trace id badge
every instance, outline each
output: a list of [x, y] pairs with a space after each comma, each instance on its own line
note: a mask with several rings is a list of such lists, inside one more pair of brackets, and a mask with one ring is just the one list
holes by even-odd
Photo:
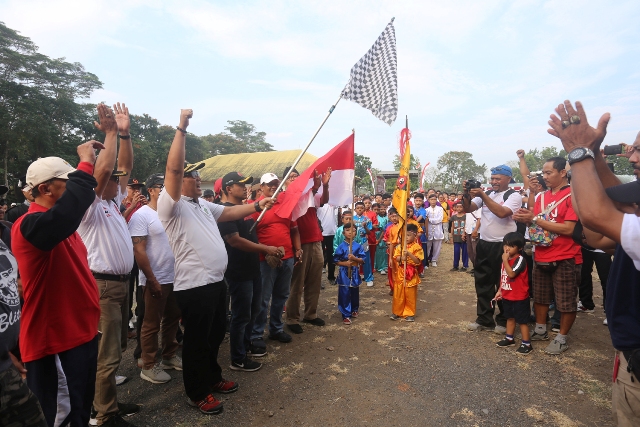
[[613, 369], [612, 381], [615, 383], [617, 379], [619, 367], [620, 365], [619, 353], [617, 352], [616, 352]]

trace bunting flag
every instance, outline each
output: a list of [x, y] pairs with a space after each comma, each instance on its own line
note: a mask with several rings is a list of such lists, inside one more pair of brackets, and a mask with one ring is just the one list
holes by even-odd
[[352, 101], [371, 111], [373, 115], [390, 125], [394, 122], [397, 116], [398, 105], [397, 84], [397, 61], [395, 32], [393, 18], [371, 48], [351, 69], [349, 82], [342, 93], [342, 97]]
[[[318, 159], [287, 187], [286, 191], [278, 196], [278, 207], [274, 214], [287, 219], [290, 215], [294, 221], [306, 213], [309, 208], [315, 206], [312, 190], [314, 173], [323, 174], [329, 166], [333, 169], [329, 185], [329, 204], [336, 206], [343, 206], [353, 203], [353, 188], [355, 164], [354, 145], [354, 133], [338, 144], [324, 156]], [[317, 194], [322, 194], [322, 185]]]
[[375, 184], [372, 172], [370, 168], [367, 168], [367, 172], [370, 178], [372, 185], [372, 189], [375, 193]]
[[430, 166], [430, 162], [429, 162], [423, 167], [420, 180], [420, 186], [419, 190], [421, 193], [424, 192], [424, 187], [423, 189], [425, 175], [426, 169]]

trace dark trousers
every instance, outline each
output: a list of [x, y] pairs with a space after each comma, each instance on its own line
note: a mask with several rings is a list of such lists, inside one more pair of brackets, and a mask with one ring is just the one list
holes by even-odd
[[[133, 304], [133, 297], [134, 293], [139, 287], [139, 269], [134, 259], [134, 263], [129, 281], [129, 287], [128, 291], [129, 293], [128, 298], [129, 296], [128, 305], [128, 320], [131, 321], [133, 314], [132, 308]], [[138, 329], [138, 336], [140, 332]]]
[[250, 344], [251, 333], [262, 303], [262, 280], [259, 274], [253, 280], [241, 281], [227, 280], [231, 302], [231, 318], [229, 331], [230, 333], [230, 346], [231, 360], [235, 362], [242, 362], [246, 356], [246, 350]]
[[323, 240], [322, 244], [324, 257], [324, 265], [328, 267], [328, 274], [327, 276], [328, 280], [335, 280], [335, 265], [333, 261], [333, 248], [334, 236], [332, 235], [330, 236], [323, 236]]
[[137, 343], [136, 347], [133, 353], [134, 360], [141, 358], [142, 351], [140, 339], [141, 335], [141, 329], [143, 324], [145, 312], [144, 290], [144, 286], [137, 286], [136, 291], [136, 319], [136, 327], [137, 335], [136, 339]]
[[592, 273], [594, 262], [596, 267], [597, 273], [601, 283], [603, 298], [603, 305], [605, 303], [607, 282], [612, 262], [611, 255], [604, 253], [590, 251], [583, 248], [582, 251], [583, 261], [581, 275], [581, 279], [579, 285], [579, 299], [584, 307], [588, 309], [594, 309], [595, 305], [593, 301], [593, 286]]
[[66, 379], [69, 397], [70, 411], [68, 415], [62, 425], [67, 425], [75, 427], [84, 427], [88, 425], [91, 407], [94, 398], [96, 377], [98, 348], [98, 336], [86, 343], [55, 355], [50, 355], [25, 364], [27, 371], [27, 382], [29, 387], [38, 398], [48, 425], [53, 426], [57, 414], [58, 398], [58, 371], [56, 365], [56, 357], [58, 357]]
[[225, 335], [226, 311], [225, 303], [226, 299], [226, 283], [222, 281], [186, 290], [174, 291], [178, 305], [181, 310], [184, 328], [183, 349], [182, 353], [184, 370], [183, 377], [186, 395], [193, 401], [201, 400], [211, 393], [212, 386], [216, 384], [222, 380], [222, 369], [217, 361], [219, 349]]
[[453, 267], [458, 269], [461, 258], [464, 269], [465, 268], [468, 268], [468, 261], [469, 261], [466, 242], [454, 242], [454, 250]]
[[476, 262], [474, 266], [474, 275], [477, 298], [477, 316], [476, 323], [489, 327], [494, 327], [496, 324], [500, 326], [506, 326], [506, 319], [503, 314], [502, 302], [498, 300], [498, 313], [494, 319], [494, 308], [491, 307], [491, 301], [497, 292], [499, 284], [502, 259], [502, 254], [504, 251], [502, 242], [489, 242], [479, 239], [476, 250]]

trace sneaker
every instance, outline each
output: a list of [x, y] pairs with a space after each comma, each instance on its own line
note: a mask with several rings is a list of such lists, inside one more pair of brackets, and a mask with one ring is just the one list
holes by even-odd
[[239, 371], [252, 372], [259, 370], [262, 366], [262, 364], [254, 361], [245, 356], [244, 360], [237, 362], [232, 361], [230, 365], [231, 370]]
[[535, 330], [531, 336], [531, 341], [536, 341], [549, 340], [548, 332], [546, 330], [544, 334], [538, 334]]
[[588, 313], [594, 313], [595, 310], [593, 309], [589, 309], [584, 306], [580, 300], [577, 305], [577, 312]]
[[312, 319], [305, 319], [301, 320], [305, 323], [308, 323], [313, 325], [321, 327], [321, 326], [325, 326], [325, 322], [323, 319], [316, 317], [318, 318]]
[[393, 294], [393, 290], [390, 290], [389, 293], [390, 296], [393, 296], [394, 292]]
[[125, 376], [122, 376], [116, 375], [116, 386], [122, 385], [123, 384], [127, 382], [128, 382], [129, 378]]
[[387, 274], [387, 270], [381, 270], [379, 273], [382, 275], [386, 275]]
[[465, 267], [461, 267], [459, 270], [459, 272], [467, 272], [467, 268]]
[[302, 327], [298, 324], [288, 324], [287, 327], [292, 333], [299, 334], [303, 333], [303, 331]]
[[351, 325], [352, 323], [351, 319], [349, 318], [343, 318], [343, 324], [346, 325]]
[[517, 350], [516, 351], [517, 354], [526, 355], [533, 351], [533, 349], [532, 345], [529, 345], [521, 344]]
[[350, 317], [357, 318], [359, 315], [358, 311], [354, 311], [353, 313], [352, 311], [352, 316]]
[[435, 261], [434, 260], [431, 264], [432, 267], [437, 267], [437, 262]]
[[495, 330], [495, 327], [490, 327], [478, 324], [479, 323], [474, 322], [467, 325], [467, 330], [472, 331], [491, 331]]
[[179, 356], [175, 355], [170, 359], [164, 359], [162, 360], [162, 364], [164, 369], [173, 369], [181, 371], [183, 370], [182, 360]]
[[238, 383], [223, 379], [217, 383], [212, 386], [212, 392], [216, 393], [229, 394], [237, 391], [239, 387]]
[[565, 343], [561, 343], [555, 339], [544, 349], [545, 353], [553, 355], [558, 355], [567, 350], [569, 345]]
[[102, 426], [109, 427], [136, 427], [135, 425], [124, 420], [121, 416], [116, 414], [103, 423]]
[[211, 394], [209, 394], [202, 400], [195, 402], [189, 399], [186, 400], [188, 404], [193, 407], [198, 407], [200, 411], [204, 414], [211, 415], [215, 415], [219, 414], [223, 411], [223, 407], [222, 402], [217, 399]]
[[391, 314], [390, 317], [390, 319], [394, 321], [399, 319], [400, 317], [394, 314]]
[[367, 281], [366, 283], [367, 287], [372, 287], [374, 286], [373, 281]]
[[151, 369], [142, 369], [140, 373], [140, 377], [145, 380], [155, 384], [162, 384], [167, 382], [171, 380], [171, 376], [164, 371], [160, 363], [156, 363]]
[[288, 334], [283, 331], [280, 331], [273, 335], [270, 334], [268, 337], [269, 339], [278, 341], [282, 343], [288, 343], [292, 341], [292, 337]]
[[603, 322], [603, 326], [604, 325], [608, 326], [608, 323], [607, 318], [604, 318]]
[[257, 358], [260, 357], [264, 357], [267, 353], [266, 347], [258, 346], [251, 343], [248, 350], [247, 355], [253, 357]]
[[95, 410], [93, 405], [92, 404], [90, 412], [90, 416], [89, 425], [92, 426], [97, 426], [97, 411]]
[[413, 316], [408, 316], [403, 319], [407, 322], [415, 322], [415, 317]]
[[560, 325], [551, 325], [551, 331], [554, 332], [558, 333], [560, 330]]
[[336, 285], [336, 280], [334, 279], [330, 279], [328, 280], [330, 284], [331, 285]]
[[456, 267], [454, 267], [450, 269], [450, 272], [456, 272], [460, 271], [460, 269]]
[[140, 405], [123, 403], [117, 402], [118, 408], [118, 416], [123, 417], [128, 417], [137, 414], [140, 410]]
[[500, 341], [496, 343], [496, 346], [501, 347], [505, 347], [514, 346], [515, 344], [515, 340], [513, 339], [507, 339], [506, 337]]
[[494, 329], [494, 332], [498, 334], [505, 334], [506, 332], [506, 327], [498, 325], [496, 325]]

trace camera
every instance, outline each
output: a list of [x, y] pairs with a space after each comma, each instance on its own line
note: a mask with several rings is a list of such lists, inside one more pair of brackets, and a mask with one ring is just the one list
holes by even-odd
[[617, 144], [619, 145], [615, 145], [611, 146], [605, 145], [604, 150], [604, 155], [613, 155], [622, 154], [623, 150], [623, 145], [621, 144]]
[[465, 181], [464, 185], [465, 190], [468, 190], [476, 188], [481, 188], [483, 184], [474, 178], [472, 178]]

